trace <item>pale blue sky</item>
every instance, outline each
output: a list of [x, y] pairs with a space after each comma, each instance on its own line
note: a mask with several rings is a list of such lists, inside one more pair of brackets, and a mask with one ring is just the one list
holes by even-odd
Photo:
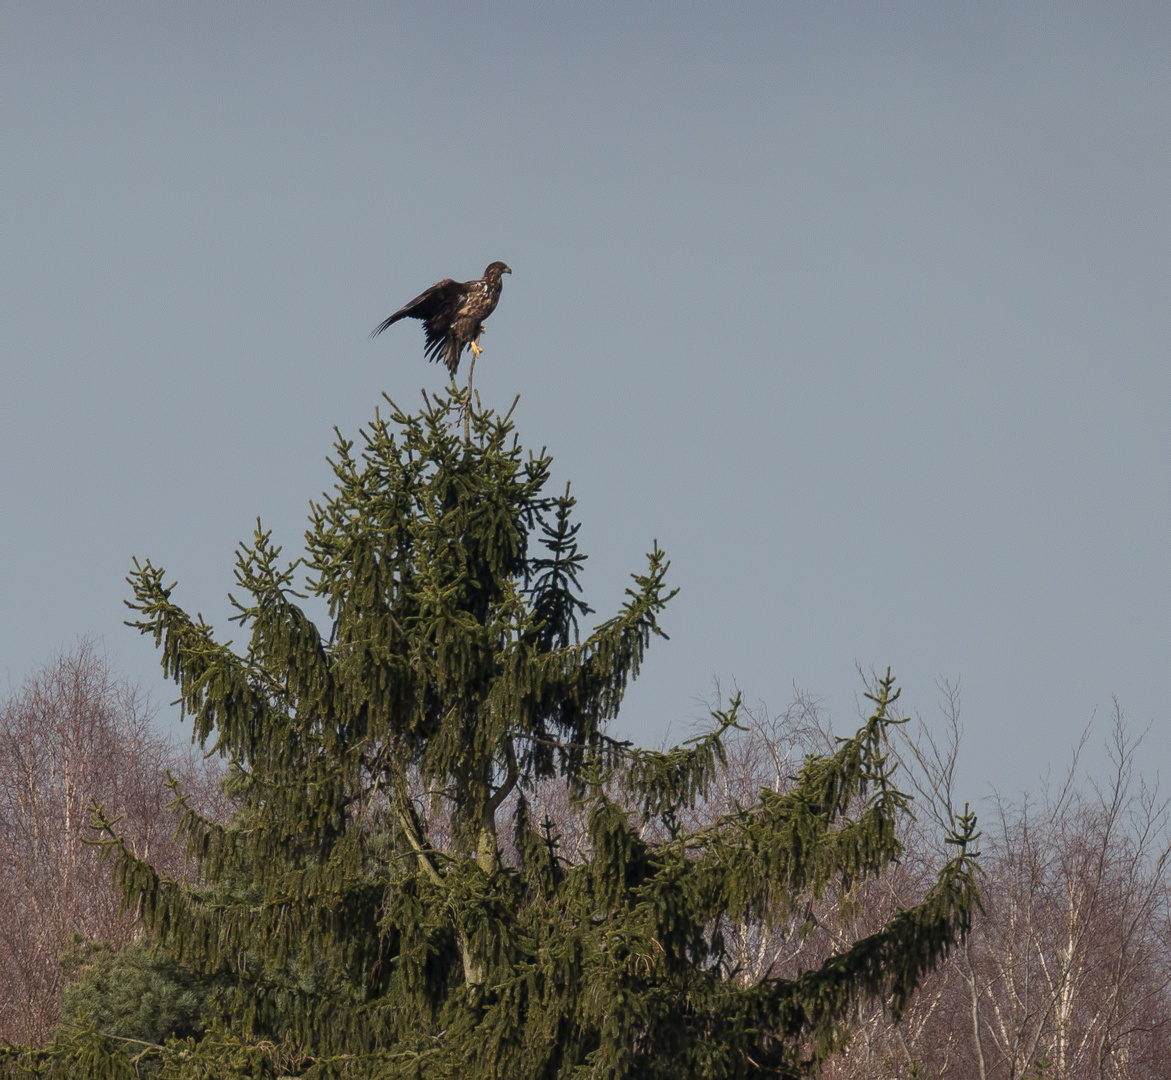
[[412, 322], [370, 342], [374, 324], [440, 276], [473, 277], [497, 257], [513, 267], [476, 371], [484, 400], [504, 408], [518, 391], [522, 439], [549, 448], [580, 499], [588, 599], [606, 616], [657, 536], [682, 590], [625, 709], [623, 731], [649, 742], [687, 729], [717, 678], [780, 710], [796, 685], [822, 698], [841, 727], [853, 720], [861, 666], [895, 667], [908, 707], [935, 716], [938, 678], [962, 678], [967, 728], [965, 779], [975, 797], [991, 782], [1012, 790], [1063, 759], [1085, 724], [1116, 695], [1136, 727], [1153, 722], [1146, 762], [1157, 769], [1171, 753], [1164, 688], [1171, 637], [1171, 375], [1168, 364], [1171, 269], [1171, 9], [1167, 5], [785, 4], [0, 4], [0, 674], [15, 682], [80, 633], [100, 637], [116, 664], [166, 702], [152, 646], [121, 625], [130, 556], [151, 556], [179, 580], [178, 601], [223, 624], [235, 545], [259, 514], [290, 552], [298, 550], [308, 501], [325, 487], [333, 424], [354, 435], [385, 391], [407, 405], [444, 383]]

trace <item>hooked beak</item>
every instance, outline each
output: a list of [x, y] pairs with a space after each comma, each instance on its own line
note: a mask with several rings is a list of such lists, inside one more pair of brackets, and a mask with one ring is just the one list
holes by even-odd
[[502, 271], [502, 273], [506, 273], [511, 274], [512, 272], [511, 268], [506, 265], [505, 265]]

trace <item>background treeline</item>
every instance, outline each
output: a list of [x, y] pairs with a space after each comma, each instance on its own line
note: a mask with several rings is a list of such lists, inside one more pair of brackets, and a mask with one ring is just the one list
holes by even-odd
[[132, 913], [121, 913], [108, 866], [90, 844], [89, 809], [94, 803], [104, 804], [111, 816], [118, 816], [134, 849], [153, 860], [167, 874], [184, 877], [185, 853], [174, 838], [175, 821], [167, 806], [172, 794], [165, 784], [168, 770], [214, 814], [223, 812], [216, 764], [159, 736], [143, 695], [113, 674], [105, 657], [91, 642], [82, 642], [76, 649], [53, 660], [0, 703], [0, 1038], [16, 1043], [45, 1044], [58, 1022], [65, 974], [79, 974], [86, 961], [98, 955], [83, 942], [107, 943], [115, 949], [139, 936]]
[[[1171, 890], [1167, 801], [1139, 773], [1136, 741], [1116, 709], [1108, 734], [1111, 768], [1085, 776], [1075, 755], [1066, 772], [1019, 801], [996, 797], [981, 806], [982, 909], [971, 937], [925, 984], [899, 1025], [876, 1009], [858, 1017], [858, 1032], [848, 1052], [827, 1069], [828, 1078], [929, 1076], [957, 1078], [1162, 1078], [1171, 1059]], [[0, 704], [0, 1039], [44, 1045], [77, 998], [66, 984], [102, 987], [101, 971], [116, 950], [138, 939], [133, 913], [120, 913], [107, 867], [89, 844], [88, 809], [95, 801], [116, 817], [136, 852], [170, 875], [184, 876], [184, 853], [175, 841], [167, 773], [213, 818], [231, 813], [219, 784], [219, 766], [158, 736], [142, 696], [114, 676], [99, 650], [86, 643], [56, 659]], [[767, 931], [749, 921], [724, 928], [739, 960], [738, 978], [748, 983], [816, 966], [833, 950], [880, 927], [900, 908], [922, 896], [945, 853], [939, 840], [958, 811], [955, 775], [962, 731], [958, 692], [947, 686], [939, 723], [912, 722], [902, 729], [903, 786], [914, 793], [917, 818], [905, 838], [906, 856], [895, 872], [824, 905], [809, 903], [784, 926]], [[694, 827], [755, 799], [762, 787], [785, 790], [806, 754], [832, 750], [835, 734], [814, 701], [799, 698], [782, 714], [747, 712], [747, 729], [728, 741], [728, 757], [711, 798], [695, 811]], [[587, 843], [585, 822], [577, 820], [561, 785], [551, 784], [531, 814], [553, 822], [567, 854]], [[196, 1023], [173, 990], [182, 973], [166, 972], [158, 959], [155, 983], [142, 982], [137, 998], [171, 991], [175, 1023]], [[133, 964], [120, 970], [152, 965], [142, 942]]]

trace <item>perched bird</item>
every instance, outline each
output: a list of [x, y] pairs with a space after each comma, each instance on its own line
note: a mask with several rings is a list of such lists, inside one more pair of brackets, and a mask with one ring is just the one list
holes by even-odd
[[474, 359], [482, 352], [478, 342], [483, 330], [483, 323], [496, 307], [501, 294], [503, 274], [513, 272], [504, 262], [494, 261], [486, 269], [483, 278], [464, 282], [445, 279], [438, 282], [390, 316], [372, 331], [371, 337], [376, 336], [400, 319], [410, 317], [422, 320], [426, 331], [426, 356], [431, 360], [444, 362], [452, 376], [456, 374], [463, 348], [470, 345]]

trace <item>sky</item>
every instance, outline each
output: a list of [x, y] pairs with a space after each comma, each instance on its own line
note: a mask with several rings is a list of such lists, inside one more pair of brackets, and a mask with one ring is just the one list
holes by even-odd
[[88, 635], [159, 704], [161, 726], [177, 723], [152, 643], [124, 625], [131, 559], [149, 557], [179, 583], [174, 598], [229, 637], [234, 549], [260, 518], [290, 555], [299, 554], [309, 503], [327, 488], [334, 425], [353, 438], [386, 394], [408, 408], [447, 380], [423, 359], [422, 329], [410, 321], [371, 341], [370, 329], [437, 278], [475, 278], [495, 258], [511, 265], [475, 376], [484, 403], [514, 413], [523, 443], [553, 453], [555, 483], [571, 482], [579, 502], [587, 598], [605, 619], [657, 538], [679, 589], [617, 726], [648, 745], [691, 734], [718, 687], [779, 713], [798, 690], [816, 697], [841, 730], [859, 716], [862, 672], [893, 667], [908, 711], [938, 722], [941, 680], [961, 684], [965, 732], [960, 797], [1022, 790], [1064, 762], [1091, 721], [1097, 748], [1116, 699], [1143, 743], [1148, 775], [1171, 761], [1165, 685], [1171, 633], [1171, 368], [1171, 8], [1164, 4], [254, 4], [0, 3], [0, 681], [15, 687], [55, 652]]

